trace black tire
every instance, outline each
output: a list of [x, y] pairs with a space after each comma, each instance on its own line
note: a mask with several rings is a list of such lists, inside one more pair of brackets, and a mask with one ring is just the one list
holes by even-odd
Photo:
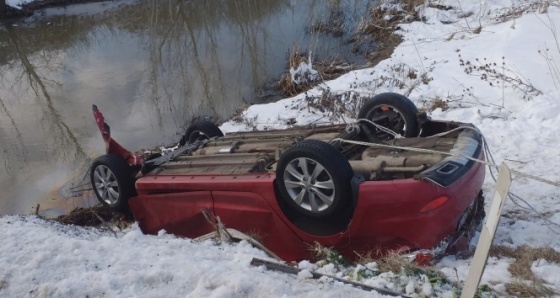
[[[316, 140], [304, 140], [294, 145], [282, 154], [278, 162], [276, 172], [276, 182], [278, 187], [280, 199], [286, 202], [287, 206], [301, 214], [318, 219], [331, 219], [337, 216], [341, 216], [346, 207], [350, 205], [352, 200], [351, 180], [353, 176], [353, 171], [348, 161], [338, 150], [328, 143]], [[302, 168], [302, 162], [306, 169]]]
[[112, 154], [108, 154], [99, 157], [93, 161], [90, 171], [90, 179], [93, 190], [98, 200], [104, 205], [115, 211], [124, 212], [128, 210], [128, 199], [136, 195], [134, 180], [134, 173], [131, 167], [124, 159], [117, 155]]
[[[379, 94], [367, 100], [358, 113], [358, 119], [368, 119], [405, 137], [414, 137], [418, 136], [419, 128], [417, 117], [418, 109], [410, 99], [400, 94], [387, 92]], [[382, 140], [393, 139], [392, 135], [382, 131], [370, 124], [368, 127], [372, 129], [378, 139]]]
[[195, 142], [198, 140], [209, 139], [213, 137], [219, 137], [223, 136], [222, 131], [212, 122], [204, 120], [201, 120], [189, 126], [185, 134], [181, 139], [179, 143], [180, 146], [184, 146], [186, 144], [190, 144]]

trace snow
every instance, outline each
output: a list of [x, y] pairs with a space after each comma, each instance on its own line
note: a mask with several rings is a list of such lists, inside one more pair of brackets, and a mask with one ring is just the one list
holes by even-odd
[[308, 62], [301, 62], [297, 68], [290, 68], [290, 72], [291, 80], [297, 85], [305, 84], [316, 81], [319, 77], [319, 73], [313, 68], [312, 63], [311, 52], [308, 58]]
[[35, 1], [33, 0], [6, 0], [6, 5], [14, 8], [21, 9], [22, 5]]
[[[425, 21], [399, 25], [403, 41], [395, 50], [391, 57], [372, 68], [354, 71], [335, 80], [326, 82], [303, 94], [274, 103], [250, 106], [242, 115], [251, 123], [226, 122], [221, 128], [225, 131], [289, 127], [289, 119], [296, 119], [297, 124], [352, 120], [352, 113], [342, 115], [319, 111], [309, 105], [312, 98], [326, 92], [341, 96], [341, 102], [352, 105], [353, 95], [367, 96], [386, 91], [405, 93], [420, 107], [427, 108], [432, 118], [474, 123], [483, 133], [497, 163], [504, 162], [513, 169], [554, 181], [560, 178], [560, 140], [558, 133], [560, 117], [560, 49], [557, 30], [560, 26], [560, 8], [555, 0], [548, 6], [542, 1], [518, 0], [467, 0], [463, 1], [429, 1], [452, 9], [442, 10], [433, 5], [418, 8]], [[321, 296], [326, 297], [381, 296], [374, 292], [366, 292], [327, 278], [311, 279], [311, 270], [357, 280], [371, 286], [382, 287], [413, 296], [454, 297], [453, 289], [434, 283], [425, 275], [412, 276], [389, 273], [365, 274], [360, 272], [378, 272], [375, 262], [344, 269], [332, 264], [316, 264], [306, 261], [297, 264], [304, 270], [296, 276], [271, 271], [249, 265], [252, 257], [268, 259], [264, 253], [246, 243], [216, 245], [210, 241], [200, 243], [162, 233], [156, 236], [143, 235], [136, 225], [117, 233], [60, 225], [30, 216], [2, 216], [0, 220], [0, 297], [71, 297], [76, 296], [141, 297], [276, 297]], [[517, 195], [506, 202], [494, 244], [515, 248], [521, 246], [548, 247], [560, 252], [560, 215], [557, 200], [560, 195], [560, 188], [514, 174], [511, 192]], [[514, 279], [508, 268], [515, 260], [508, 257], [491, 256], [480, 284], [489, 285], [495, 295], [507, 297], [506, 284]], [[448, 255], [435, 266], [451, 281], [465, 281], [471, 260]], [[542, 259], [534, 260], [531, 270], [560, 295], [560, 264]], [[492, 175], [487, 175], [483, 189], [489, 199], [494, 186]], [[449, 109], [431, 108], [435, 101], [444, 101]], [[7, 1], [10, 6], [21, 5], [22, 1]], [[385, 1], [388, 8], [394, 1]]]
[[[0, 217], [1, 252], [0, 257], [0, 297], [175, 297], [179, 296], [200, 297], [290, 297], [307, 295], [333, 297], [363, 295], [362, 291], [347, 285], [309, 281], [310, 270], [305, 270], [298, 276], [303, 280], [297, 281], [295, 276], [265, 270], [249, 264], [253, 257], [267, 259], [266, 255], [246, 242], [233, 245], [226, 244], [216, 245], [211, 241], [198, 243], [163, 233], [156, 236], [144, 236], [136, 225], [116, 236], [110, 232], [62, 225], [32, 217], [14, 216]], [[371, 297], [382, 297], [373, 293]]]

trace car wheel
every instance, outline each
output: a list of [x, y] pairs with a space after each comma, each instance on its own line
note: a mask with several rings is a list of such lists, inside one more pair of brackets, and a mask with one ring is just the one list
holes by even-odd
[[[358, 119], [366, 119], [391, 130], [405, 137], [416, 137], [418, 134], [418, 122], [416, 116], [418, 109], [411, 100], [401, 94], [393, 93], [381, 93], [367, 100], [358, 113]], [[377, 128], [370, 124], [369, 126], [372, 130], [377, 138], [381, 140], [393, 139], [394, 136]]]
[[93, 161], [90, 172], [91, 184], [97, 198], [103, 205], [107, 206], [116, 211], [124, 211], [128, 210], [128, 199], [136, 194], [134, 183], [133, 172], [130, 166], [126, 161], [119, 156], [111, 154], [107, 154], [99, 157]]
[[316, 140], [304, 140], [295, 144], [281, 155], [276, 170], [276, 179], [279, 191], [280, 199], [285, 201], [289, 206], [301, 214], [316, 218], [328, 218], [339, 215], [352, 201], [351, 180], [353, 176], [353, 171], [348, 161], [338, 150], [328, 143]]
[[190, 144], [195, 142], [199, 140], [209, 139], [213, 137], [218, 137], [223, 136], [222, 131], [212, 122], [203, 120], [195, 123], [189, 126], [185, 134], [181, 139], [179, 143], [180, 146], [184, 146], [186, 144]]

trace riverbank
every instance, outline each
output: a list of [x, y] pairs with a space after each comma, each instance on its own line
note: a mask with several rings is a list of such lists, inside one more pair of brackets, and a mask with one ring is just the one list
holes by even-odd
[[99, 2], [108, 1], [110, 0], [6, 0], [6, 5], [3, 11], [0, 8], [0, 22], [2, 21], [7, 22], [16, 20], [27, 17], [32, 16], [35, 11], [51, 7], [63, 7], [68, 5], [88, 3], [95, 2]]

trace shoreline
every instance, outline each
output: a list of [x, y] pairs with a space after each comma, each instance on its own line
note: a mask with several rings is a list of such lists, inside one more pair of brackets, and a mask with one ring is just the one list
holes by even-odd
[[18, 21], [24, 18], [32, 16], [36, 11], [43, 9], [57, 7], [64, 7], [69, 5], [90, 3], [99, 2], [97, 3], [109, 1], [107, 0], [39, 0], [35, 1], [21, 5], [21, 9], [17, 9], [17, 8], [6, 5], [4, 11], [0, 10], [0, 23], [9, 23], [14, 21]]

